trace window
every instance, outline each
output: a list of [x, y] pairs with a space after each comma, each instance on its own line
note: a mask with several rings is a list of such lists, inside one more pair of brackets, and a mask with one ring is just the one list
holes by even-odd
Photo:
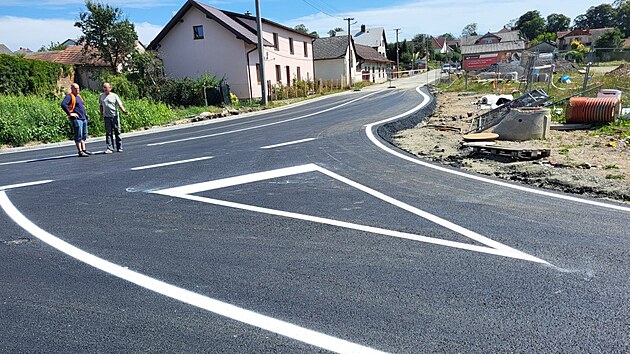
[[273, 42], [274, 48], [275, 50], [279, 50], [279, 38], [278, 33], [273, 33]]
[[304, 43], [303, 41], [304, 47], [304, 57], [308, 57], [308, 46], [306, 40]]
[[290, 67], [288, 66], [284, 67], [286, 68], [286, 72], [287, 86], [290, 86], [291, 82]]
[[294, 54], [294, 43], [293, 38], [289, 38], [289, 44], [290, 54]]
[[297, 80], [301, 80], [301, 68], [298, 66], [296, 70], [297, 74]]
[[257, 81], [259, 85], [261, 82], [260, 63], [259, 65], [257, 62], [256, 67], [256, 69]]
[[492, 39], [486, 39], [484, 40], [485, 44], [492, 44]]
[[282, 82], [281, 77], [281, 66], [279, 65], [275, 65], [276, 77], [276, 81], [277, 83], [281, 83]]
[[201, 39], [205, 38], [204, 37], [203, 28], [202, 24], [197, 26], [193, 26], [194, 40]]

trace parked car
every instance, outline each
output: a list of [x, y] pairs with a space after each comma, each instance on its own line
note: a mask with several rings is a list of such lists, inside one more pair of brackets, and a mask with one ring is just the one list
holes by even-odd
[[441, 72], [444, 73], [450, 73], [454, 71], [455, 70], [451, 65], [451, 64], [446, 63], [448, 64], [443, 64]]

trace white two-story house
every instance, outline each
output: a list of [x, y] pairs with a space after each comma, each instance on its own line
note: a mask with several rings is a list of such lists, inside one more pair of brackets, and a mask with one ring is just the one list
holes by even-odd
[[314, 80], [313, 51], [312, 44], [314, 37], [263, 18], [262, 24], [265, 52], [264, 65], [260, 66], [257, 44], [256, 18], [248, 14], [240, 14], [221, 10], [194, 0], [188, 0], [149, 45], [147, 49], [156, 51], [163, 62], [166, 75], [175, 78], [198, 78], [207, 73], [225, 79], [230, 86], [231, 91], [241, 98], [261, 98], [260, 71], [263, 67], [268, 85], [292, 85], [294, 80]]

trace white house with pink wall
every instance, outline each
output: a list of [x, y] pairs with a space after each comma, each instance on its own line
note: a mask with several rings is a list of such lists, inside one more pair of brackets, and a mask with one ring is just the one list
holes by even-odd
[[[260, 68], [257, 41], [256, 18], [247, 14], [240, 14], [221, 10], [194, 0], [188, 0], [150, 44], [147, 49], [156, 51], [164, 66], [165, 74], [173, 78], [198, 78], [207, 73], [225, 79], [233, 93], [242, 98], [261, 98], [260, 79]], [[267, 82], [271, 85], [292, 85], [295, 79], [308, 81], [314, 79], [313, 49], [312, 45], [314, 37], [263, 18], [262, 27], [265, 51], [264, 69]]]

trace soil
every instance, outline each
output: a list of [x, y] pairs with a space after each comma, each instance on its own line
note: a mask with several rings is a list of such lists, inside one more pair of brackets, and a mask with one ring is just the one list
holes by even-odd
[[630, 203], [630, 139], [617, 139], [599, 134], [594, 129], [562, 131], [552, 129], [547, 139], [520, 142], [496, 140], [497, 145], [526, 148], [547, 148], [551, 150], [550, 156], [541, 159], [529, 160], [515, 160], [511, 158], [483, 153], [473, 153], [473, 149], [462, 145], [462, 135], [469, 131], [474, 117], [482, 113], [474, 103], [483, 95], [460, 93], [436, 93], [437, 106], [430, 117], [413, 128], [397, 132], [392, 138], [394, 144], [403, 149], [422, 158], [480, 173], [549, 189]]

